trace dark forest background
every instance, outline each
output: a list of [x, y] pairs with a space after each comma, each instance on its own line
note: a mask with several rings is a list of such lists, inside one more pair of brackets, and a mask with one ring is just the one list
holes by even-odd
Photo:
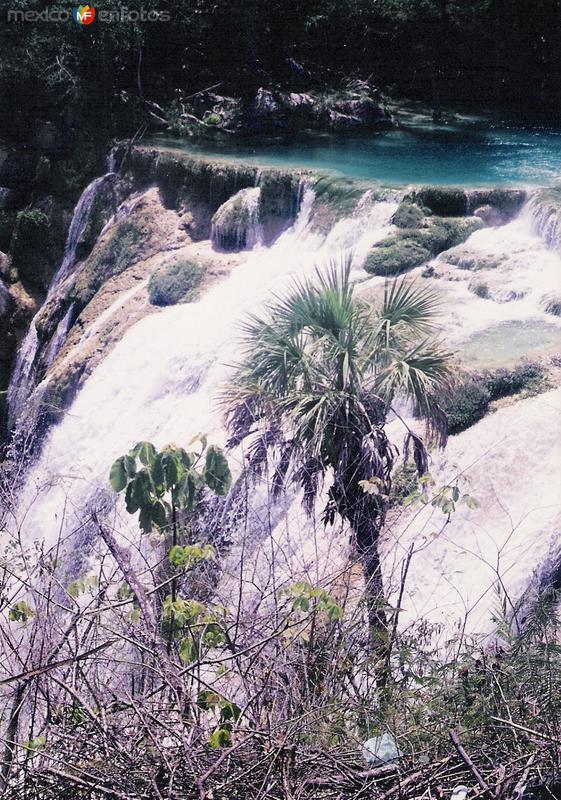
[[[172, 21], [164, 23], [94, 23], [86, 28], [73, 23], [7, 23], [7, 9], [43, 9], [46, 3], [27, 0], [3, 0], [0, 22], [0, 136], [22, 143], [32, 138], [38, 120], [62, 121], [68, 134], [106, 140], [107, 136], [132, 133], [137, 122], [131, 97], [152, 100], [165, 107], [179, 91], [191, 93], [220, 82], [220, 93], [252, 96], [259, 86], [278, 86], [297, 90], [337, 85], [344, 77], [366, 78], [392, 97], [475, 108], [485, 107], [556, 120], [561, 98], [561, 0], [477, 0], [473, 2], [446, 0], [172, 0], [144, 0], [144, 9], [168, 10]], [[139, 4], [97, 0], [96, 9], [139, 8]], [[60, 0], [52, 6], [72, 8], [71, 0]]]

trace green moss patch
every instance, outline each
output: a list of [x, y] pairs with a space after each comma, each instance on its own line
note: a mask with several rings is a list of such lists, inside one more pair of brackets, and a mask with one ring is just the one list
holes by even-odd
[[484, 224], [476, 218], [454, 218], [430, 217], [423, 220], [423, 227], [402, 229], [395, 235], [376, 244], [366, 259], [365, 270], [374, 275], [396, 275], [420, 265], [442, 252], [463, 242], [476, 230]]
[[399, 228], [412, 229], [421, 228], [424, 222], [425, 214], [423, 210], [417, 204], [409, 202], [402, 202], [393, 216], [391, 222]]
[[537, 363], [530, 361], [523, 361], [513, 368], [503, 368], [468, 374], [460, 384], [437, 399], [448, 420], [449, 434], [457, 434], [467, 429], [484, 417], [493, 401], [519, 394], [526, 396], [537, 394], [545, 388], [546, 379], [544, 369]]
[[395, 236], [387, 239], [372, 249], [366, 260], [364, 267], [368, 273], [381, 276], [396, 275], [413, 268], [430, 259], [431, 255], [430, 251], [414, 240], [409, 238]]
[[188, 302], [194, 298], [196, 290], [200, 284], [203, 276], [203, 270], [200, 265], [193, 261], [186, 260], [172, 263], [162, 267], [152, 274], [148, 286], [149, 299], [151, 304], [159, 306], [168, 306]]
[[147, 223], [136, 219], [128, 219], [118, 224], [109, 231], [98, 244], [87, 261], [84, 268], [80, 273], [71, 294], [73, 299], [81, 309], [87, 305], [105, 281], [121, 273], [143, 256], [143, 245], [150, 232], [150, 228]]

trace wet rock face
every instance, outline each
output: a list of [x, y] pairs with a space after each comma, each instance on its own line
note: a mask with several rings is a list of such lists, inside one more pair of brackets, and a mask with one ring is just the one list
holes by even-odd
[[66, 232], [69, 220], [68, 215], [58, 201], [51, 196], [46, 196], [33, 208], [21, 211], [17, 214], [10, 247], [12, 258], [12, 266], [19, 278], [26, 287], [46, 291], [49, 285], [57, 265], [62, 257]]
[[473, 215], [481, 219], [487, 226], [494, 227], [500, 226], [506, 222], [505, 216], [503, 214], [497, 207], [489, 205], [484, 205], [474, 210]]
[[515, 189], [506, 188], [502, 189], [467, 190], [465, 193], [468, 205], [467, 210], [468, 213], [475, 213], [474, 210], [483, 207], [492, 207], [498, 210], [502, 214], [504, 222], [507, 222], [514, 218], [527, 200], [527, 192], [522, 189]]
[[521, 189], [493, 189], [467, 190], [450, 187], [429, 186], [415, 189], [405, 198], [410, 202], [416, 203], [441, 216], [456, 216], [475, 215], [484, 218], [479, 214], [475, 214], [475, 210], [492, 207], [502, 215], [503, 222], [507, 222], [519, 212], [528, 197], [526, 191]]
[[260, 188], [247, 188], [241, 190], [222, 205], [213, 216], [212, 221], [211, 239], [215, 247], [224, 251], [238, 251], [251, 248], [256, 244], [259, 238], [259, 210]]

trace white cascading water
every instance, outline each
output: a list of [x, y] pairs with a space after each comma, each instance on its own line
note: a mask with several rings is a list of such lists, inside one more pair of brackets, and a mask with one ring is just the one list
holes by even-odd
[[[402, 512], [387, 525], [382, 552], [386, 583], [394, 600], [398, 597], [401, 570], [410, 548], [414, 549], [402, 602], [401, 625], [409, 625], [422, 617], [442, 628], [442, 642], [459, 630], [469, 635], [492, 632], [503, 601], [509, 613], [526, 590], [536, 590], [544, 574], [553, 574], [561, 554], [557, 539], [561, 523], [559, 480], [561, 473], [561, 389], [556, 389], [500, 408], [461, 434], [450, 437], [445, 451], [433, 452], [430, 470], [438, 488], [458, 481], [459, 490], [474, 497], [480, 506], [474, 510], [460, 503], [448, 522], [442, 512], [429, 506]], [[516, 219], [503, 227], [481, 229], [451, 253], [461, 253], [493, 265], [473, 272], [453, 266], [447, 280], [438, 282], [446, 300], [444, 324], [448, 343], [476, 368], [513, 364], [524, 353], [537, 358], [542, 353], [561, 351], [561, 319], [544, 311], [544, 298], [561, 289], [561, 257], [545, 245], [554, 242], [536, 235], [543, 232], [540, 207], [531, 199]], [[473, 279], [484, 282], [490, 291], [487, 298], [479, 297], [467, 288]], [[450, 253], [444, 253], [433, 263], [437, 269], [448, 262]], [[493, 330], [497, 334], [490, 340], [486, 339]]]
[[211, 241], [216, 248], [224, 250], [232, 250], [251, 249], [257, 245], [261, 237], [259, 221], [259, 203], [261, 191], [260, 187], [253, 187], [240, 190], [223, 204], [216, 212], [212, 220], [211, 233]]
[[[34, 388], [36, 381], [36, 359], [39, 348], [39, 341], [35, 324], [40, 312], [40, 310], [30, 323], [28, 332], [20, 347], [8, 391], [8, 427], [12, 428], [22, 412], [24, 405]], [[76, 262], [77, 247], [88, 220], [92, 206], [98, 194], [107, 183], [115, 177], [113, 171], [93, 180], [82, 193], [75, 208], [66, 240], [63, 259], [51, 282], [45, 302], [52, 298], [63, 283], [71, 274]], [[57, 330], [49, 346], [44, 362], [45, 368], [51, 364], [63, 345], [71, 323], [72, 309], [70, 308], [62, 321], [58, 325]]]
[[208, 435], [209, 441], [220, 443], [225, 439], [218, 402], [221, 387], [228, 376], [228, 366], [238, 359], [238, 326], [248, 312], [255, 312], [272, 294], [282, 292], [294, 278], [312, 274], [317, 266], [341, 255], [353, 244], [361, 253], [386, 234], [396, 203], [378, 203], [353, 220], [347, 220], [334, 227], [327, 239], [311, 230], [309, 220], [314, 194], [306, 189], [296, 221], [270, 248], [258, 247], [223, 282], [211, 288], [198, 302], [170, 307], [135, 324], [93, 372], [61, 422], [51, 430], [23, 490], [17, 515], [25, 538], [33, 539], [40, 533], [48, 548], [59, 534], [61, 509], [66, 507], [68, 531], [80, 523], [86, 499], [100, 488], [107, 488], [108, 470], [113, 460], [140, 440], [147, 439], [160, 446], [173, 441], [186, 445], [199, 432]]
[[[311, 274], [316, 267], [352, 249], [357, 272], [371, 244], [388, 234], [388, 224], [396, 204], [379, 203], [336, 225], [326, 238], [311, 231], [308, 221], [314, 195], [306, 190], [298, 219], [270, 248], [256, 247], [225, 281], [211, 288], [197, 303], [171, 307], [136, 324], [90, 376], [60, 424], [51, 430], [23, 491], [17, 515], [26, 541], [40, 536], [49, 547], [61, 528], [61, 509], [66, 508], [65, 530], [72, 530], [81, 523], [86, 499], [107, 484], [107, 472], [112, 460], [142, 438], [161, 446], [171, 441], [186, 444], [200, 431], [219, 444], [224, 440], [218, 397], [230, 364], [238, 360], [237, 329], [246, 312], [259, 310], [273, 294], [282, 293], [293, 278]], [[382, 546], [386, 585], [395, 598], [402, 565], [411, 545], [414, 549], [402, 603], [402, 625], [407, 625], [421, 616], [443, 626], [447, 636], [458, 626], [470, 634], [491, 631], [496, 586], [514, 602], [531, 581], [533, 571], [555, 560], [553, 539], [561, 521], [561, 507], [557, 477], [561, 472], [561, 390], [555, 390], [500, 409], [463, 433], [451, 438], [445, 451], [433, 454], [431, 469], [438, 487], [454, 481], [459, 474], [461, 489], [479, 501], [476, 511], [461, 505], [448, 523], [439, 511], [430, 507], [403, 513], [388, 523]], [[527, 209], [510, 225], [476, 232], [463, 247], [467, 253], [507, 255], [505, 265], [477, 272], [514, 292], [511, 302], [481, 298], [468, 289], [471, 273], [454, 266], [450, 279], [435, 282], [446, 298], [444, 329], [455, 348], [494, 322], [514, 320], [523, 325], [534, 318], [546, 316], [540, 306], [542, 293], [561, 275], [561, 260], [533, 234], [531, 214]], [[337, 563], [336, 570], [344, 563], [345, 536], [335, 530], [310, 539], [295, 500], [270, 519], [270, 547], [254, 547], [251, 581], [270, 566], [271, 547], [277, 549], [285, 563], [292, 559], [307, 568], [318, 556], [318, 540], [323, 549], [320, 556]], [[393, 422], [389, 433], [400, 446], [402, 430]], [[363, 285], [378, 287], [384, 280], [372, 278]], [[435, 264], [446, 264], [446, 253]]]

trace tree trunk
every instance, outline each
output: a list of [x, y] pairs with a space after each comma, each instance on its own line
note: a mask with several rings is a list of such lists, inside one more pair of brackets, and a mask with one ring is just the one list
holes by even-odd
[[365, 593], [369, 622], [370, 637], [374, 651], [385, 658], [387, 653], [388, 635], [388, 623], [385, 606], [382, 574], [378, 549], [379, 527], [374, 515], [366, 508], [363, 513], [352, 519], [351, 523], [355, 537], [357, 550], [362, 566], [365, 584]]

